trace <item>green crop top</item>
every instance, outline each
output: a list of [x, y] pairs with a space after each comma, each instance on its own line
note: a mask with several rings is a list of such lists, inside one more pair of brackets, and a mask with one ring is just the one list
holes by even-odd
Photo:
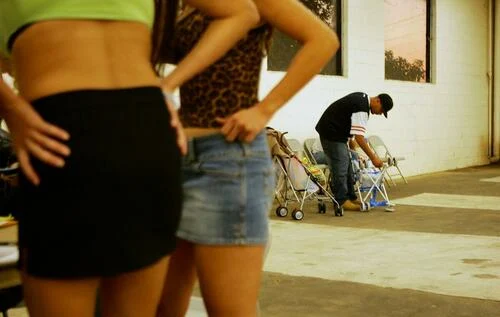
[[142, 22], [152, 27], [154, 16], [154, 0], [0, 0], [0, 50], [7, 54], [11, 49], [15, 38], [23, 28], [29, 25], [40, 21], [60, 19], [84, 19], [107, 20], [118, 20]]

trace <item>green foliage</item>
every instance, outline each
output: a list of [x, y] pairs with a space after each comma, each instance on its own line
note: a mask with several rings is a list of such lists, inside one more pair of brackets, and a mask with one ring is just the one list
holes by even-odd
[[426, 74], [423, 61], [418, 59], [411, 63], [407, 60], [401, 56], [395, 57], [393, 50], [385, 50], [385, 78], [388, 79], [419, 82], [425, 80], [425, 76]]
[[334, 3], [337, 1], [327, 0], [299, 0], [313, 12], [332, 28], [335, 26], [335, 22], [336, 12]]
[[[274, 32], [268, 57], [268, 69], [276, 71], [285, 71], [300, 47], [300, 43], [277, 30], [274, 30]], [[337, 11], [336, 6], [337, 0], [300, 0], [303, 4], [313, 12], [323, 21], [336, 31], [336, 17]], [[336, 63], [336, 59], [334, 58], [322, 69], [321, 74], [331, 74], [335, 75], [339, 73]]]

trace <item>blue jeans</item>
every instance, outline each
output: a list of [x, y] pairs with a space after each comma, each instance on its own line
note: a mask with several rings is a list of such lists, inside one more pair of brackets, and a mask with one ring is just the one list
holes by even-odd
[[322, 152], [313, 152], [312, 154], [314, 158], [315, 159], [317, 164], [327, 164], [327, 161], [325, 153], [321, 151]]
[[183, 158], [183, 189], [184, 195], [183, 210], [177, 236], [192, 243], [210, 245], [237, 245], [266, 244], [268, 237], [268, 216], [274, 193], [275, 182], [272, 163], [265, 133], [261, 132], [250, 144], [237, 141], [227, 143], [223, 135], [217, 134], [194, 138], [189, 141], [189, 154]]
[[346, 143], [340, 142], [335, 142], [320, 138], [321, 143], [326, 156], [328, 165], [331, 171], [331, 180], [330, 185], [334, 196], [338, 203], [342, 205], [348, 199], [353, 200], [357, 199], [354, 189], [354, 184], [353, 171], [351, 161], [349, 154], [349, 150]]

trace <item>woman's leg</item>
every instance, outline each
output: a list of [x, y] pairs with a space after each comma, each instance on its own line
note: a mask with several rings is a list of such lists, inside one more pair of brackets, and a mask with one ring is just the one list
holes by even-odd
[[168, 269], [162, 296], [158, 310], [157, 317], [184, 317], [188, 309], [192, 292], [196, 279], [196, 273], [194, 259], [194, 245], [191, 243], [180, 239], [176, 249], [171, 257]]
[[[264, 248], [264, 250], [263, 265], [264, 265], [267, 258], [271, 248], [272, 238], [271, 227], [269, 224], [269, 235], [268, 240]], [[257, 316], [261, 316], [260, 302], [258, 300], [257, 305]]]
[[93, 317], [95, 305], [96, 293], [99, 282], [98, 278], [73, 280], [57, 280], [41, 278], [36, 277], [23, 273], [22, 276], [25, 300], [30, 317], [64, 317], [68, 316], [77, 317]]
[[200, 286], [207, 311], [210, 317], [255, 317], [257, 314], [257, 303], [262, 274], [263, 258], [265, 245], [251, 246], [206, 246], [196, 245], [194, 253]]
[[135, 271], [121, 274], [115, 277], [103, 278], [100, 289], [100, 298], [102, 309], [102, 317], [155, 317], [162, 290], [168, 266], [169, 257], [165, 257], [152, 265]]

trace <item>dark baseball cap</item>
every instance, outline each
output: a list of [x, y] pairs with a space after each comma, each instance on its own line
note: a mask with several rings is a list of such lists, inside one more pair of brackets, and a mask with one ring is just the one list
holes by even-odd
[[393, 107], [393, 101], [391, 97], [387, 94], [385, 93], [381, 93], [383, 94], [379, 94], [378, 97], [380, 99], [382, 108], [383, 110], [384, 115], [387, 119], [387, 112], [389, 112]]

